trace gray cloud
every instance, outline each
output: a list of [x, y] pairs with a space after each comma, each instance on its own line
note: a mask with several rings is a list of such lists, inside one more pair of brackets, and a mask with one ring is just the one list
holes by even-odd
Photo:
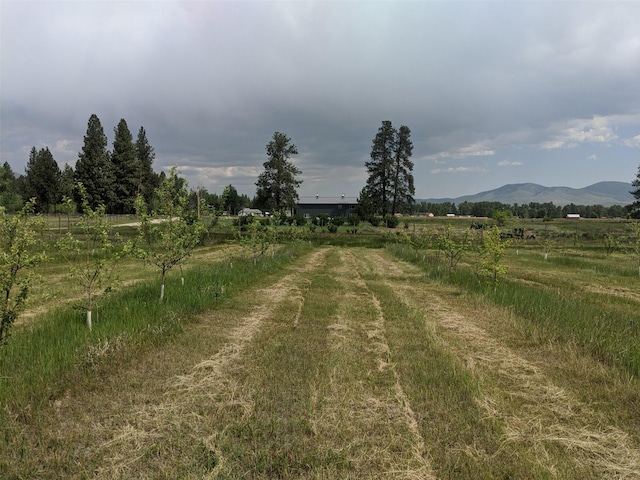
[[[532, 181], [581, 187], [599, 180], [631, 180], [636, 174], [640, 111], [636, 80], [640, 77], [640, 4], [625, 2], [156, 2], [28, 2], [2, 1], [1, 86], [2, 158], [21, 174], [31, 146], [49, 145], [59, 163], [75, 162], [90, 114], [97, 113], [111, 142], [118, 119], [125, 118], [133, 132], [142, 124], [157, 152], [156, 169], [177, 163], [190, 182], [218, 192], [229, 182], [250, 195], [265, 158], [265, 146], [275, 130], [287, 133], [301, 152], [296, 161], [303, 171], [302, 194], [357, 194], [366, 180], [364, 162], [368, 159], [372, 140], [383, 119], [412, 128], [417, 196], [455, 196], [510, 183]], [[576, 172], [590, 154], [597, 160]], [[535, 167], [553, 162], [553, 173]], [[522, 168], [499, 168], [521, 162]]]

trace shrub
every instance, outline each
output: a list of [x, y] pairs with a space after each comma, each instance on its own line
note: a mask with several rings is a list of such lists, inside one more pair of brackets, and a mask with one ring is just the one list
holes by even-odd
[[328, 224], [327, 228], [330, 233], [336, 233], [338, 229], [338, 226], [333, 223], [329, 223], [331, 224]]
[[367, 221], [374, 227], [378, 227], [380, 223], [381, 220], [380, 217], [372, 216], [367, 219]]
[[350, 225], [356, 227], [359, 225], [360, 221], [360, 217], [357, 215], [352, 213], [348, 215], [347, 222]]
[[345, 222], [345, 218], [341, 216], [336, 216], [331, 219], [331, 224], [332, 224], [338, 227], [339, 226], [343, 225]]
[[398, 226], [399, 222], [398, 218], [391, 214], [386, 214], [384, 217], [384, 221], [388, 229], [389, 228], [395, 228]]

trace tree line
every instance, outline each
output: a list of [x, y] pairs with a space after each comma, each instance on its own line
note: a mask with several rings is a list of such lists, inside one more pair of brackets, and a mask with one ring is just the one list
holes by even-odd
[[[124, 118], [115, 126], [112, 150], [107, 150], [107, 138], [98, 117], [94, 114], [89, 119], [83, 146], [74, 169], [67, 164], [61, 170], [48, 147], [31, 150], [24, 175], [16, 177], [7, 161], [0, 168], [0, 205], [7, 211], [18, 211], [27, 200], [36, 198], [35, 208], [43, 214], [58, 210], [65, 199], [73, 199], [79, 211], [82, 204], [78, 185], [82, 183], [89, 206], [94, 209], [102, 205], [109, 214], [134, 214], [136, 198], [141, 197], [153, 208], [155, 191], [165, 177], [164, 172], [156, 173], [152, 166], [156, 153], [147, 138], [144, 127], [140, 127], [135, 142]], [[414, 201], [415, 189], [413, 173], [411, 130], [405, 124], [396, 129], [390, 120], [384, 120], [373, 139], [370, 160], [364, 163], [369, 177], [358, 198], [358, 215], [363, 219], [401, 214], [432, 213], [438, 217], [448, 214], [490, 217], [499, 211], [521, 218], [561, 218], [570, 213], [577, 213], [584, 217], [640, 217], [640, 167], [631, 192], [637, 201], [628, 206], [574, 205], [557, 206], [551, 202], [507, 205], [497, 202], [427, 203]], [[298, 154], [298, 149], [287, 135], [276, 131], [266, 148], [268, 158], [256, 183], [256, 195], [252, 200], [246, 195], [240, 195], [232, 185], [226, 186], [221, 196], [199, 189], [190, 193], [189, 201], [194, 207], [202, 201], [218, 214], [225, 211], [233, 215], [248, 206], [266, 211], [283, 213], [293, 211], [299, 199], [297, 191], [302, 182], [298, 177], [302, 172], [292, 161], [292, 156]]]
[[414, 214], [427, 214], [431, 213], [436, 216], [444, 216], [451, 214], [461, 216], [492, 217], [498, 212], [506, 212], [509, 216], [521, 218], [564, 218], [568, 214], [578, 214], [584, 218], [626, 218], [629, 214], [629, 206], [615, 205], [607, 207], [600, 205], [577, 205], [572, 203], [567, 205], [556, 205], [552, 202], [539, 203], [535, 202], [519, 204], [507, 204], [499, 202], [484, 201], [480, 202], [462, 202], [458, 204], [450, 202], [437, 203], [422, 201], [415, 204]]
[[[89, 119], [83, 144], [74, 168], [67, 164], [61, 169], [48, 147], [31, 149], [24, 175], [16, 175], [7, 161], [0, 168], [0, 205], [8, 212], [18, 212], [29, 199], [35, 199], [34, 208], [37, 213], [54, 213], [67, 210], [70, 202], [80, 213], [84, 202], [93, 210], [103, 205], [107, 214], [135, 214], [135, 201], [140, 196], [152, 209], [158, 200], [155, 196], [156, 191], [166, 177], [164, 172], [156, 173], [153, 168], [155, 152], [148, 139], [144, 127], [140, 126], [135, 142], [125, 119], [121, 119], [115, 128], [112, 149], [108, 150], [108, 140], [99, 118], [94, 113]], [[227, 185], [221, 195], [211, 194], [204, 189], [189, 192], [189, 203], [195, 208], [200, 199], [215, 212], [228, 211], [233, 214], [252, 203], [248, 196], [239, 194], [233, 185]], [[179, 188], [186, 183], [185, 179], [178, 177]]]

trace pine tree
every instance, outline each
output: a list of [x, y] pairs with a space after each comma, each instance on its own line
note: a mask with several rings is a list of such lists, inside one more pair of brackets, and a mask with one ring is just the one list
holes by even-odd
[[139, 186], [142, 182], [140, 165], [137, 156], [136, 146], [134, 145], [132, 136], [125, 120], [121, 119], [114, 131], [115, 135], [113, 145], [113, 150], [111, 156], [111, 162], [113, 167], [115, 182], [114, 190], [116, 198], [112, 210], [113, 213], [122, 214], [130, 214], [135, 212], [135, 200]]
[[413, 163], [410, 159], [412, 153], [413, 145], [410, 139], [410, 129], [403, 125], [397, 130], [396, 141], [394, 147], [395, 152], [394, 159], [393, 197], [391, 214], [395, 214], [402, 210], [408, 213], [414, 201], [415, 191], [413, 173]]
[[147, 138], [145, 129], [140, 127], [135, 145], [137, 155], [138, 165], [140, 169], [140, 176], [139, 174], [140, 183], [138, 186], [138, 193], [142, 195], [146, 204], [151, 204], [155, 190], [160, 186], [161, 181], [159, 175], [154, 172], [152, 165], [155, 158], [155, 153]]
[[629, 192], [633, 195], [636, 200], [631, 206], [630, 204], [631, 216], [634, 218], [640, 218], [640, 168], [639, 166], [637, 175], [635, 179], [633, 180], [632, 185], [635, 189]]
[[267, 144], [266, 148], [269, 160], [263, 164], [265, 170], [258, 177], [256, 194], [260, 208], [265, 208], [271, 211], [284, 213], [288, 209], [293, 209], [298, 199], [297, 188], [303, 182], [295, 177], [302, 173], [290, 160], [290, 156], [298, 154], [297, 146], [290, 144], [291, 140], [285, 133], [275, 132], [271, 141]]
[[61, 172], [59, 167], [48, 147], [43, 148], [38, 151], [34, 146], [30, 153], [28, 162], [25, 169], [26, 177], [26, 193], [29, 198], [36, 198], [38, 210], [45, 213], [50, 213], [51, 210], [61, 198], [60, 190]]
[[384, 120], [373, 141], [371, 155], [371, 161], [365, 163], [369, 176], [365, 187], [361, 193], [361, 200], [369, 205], [371, 209], [383, 216], [388, 213], [395, 214], [401, 209], [405, 209], [413, 203], [413, 196], [415, 192], [412, 170], [414, 165], [409, 159], [412, 153], [413, 146], [410, 137], [410, 129], [402, 125], [399, 130], [395, 129], [390, 121]]
[[[96, 210], [100, 205], [104, 205], [110, 214], [115, 203], [115, 181], [113, 169], [107, 148], [107, 138], [99, 119], [96, 115], [92, 114], [89, 120], [83, 146], [76, 163], [75, 172], [75, 183], [83, 183], [86, 193], [86, 201], [92, 210]], [[76, 188], [73, 194], [79, 209], [83, 201], [79, 192]]]

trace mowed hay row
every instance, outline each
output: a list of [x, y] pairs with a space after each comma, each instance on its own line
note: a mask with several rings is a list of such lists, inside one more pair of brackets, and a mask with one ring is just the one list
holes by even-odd
[[38, 457], [15, 478], [59, 478], [104, 478], [331, 479], [615, 478], [640, 478], [635, 462], [640, 456], [634, 440], [548, 376], [542, 363], [533, 362], [506, 339], [517, 336], [517, 331], [484, 328], [455, 289], [427, 280], [415, 266], [393, 260], [385, 251], [362, 248], [323, 247], [315, 250], [284, 270], [204, 315], [175, 340], [89, 386], [89, 391], [70, 392], [55, 403], [55, 415], [41, 423], [46, 432], [31, 451]]
[[[533, 362], [506, 345], [498, 328], [492, 328], [491, 334], [482, 328], [493, 316], [506, 315], [498, 309], [480, 308], [462, 305], [462, 297], [436, 283], [407, 282], [403, 285], [387, 283], [407, 311], [419, 310], [439, 335], [443, 346], [459, 359], [461, 365], [473, 374], [480, 388], [474, 402], [485, 412], [484, 416], [495, 421], [501, 432], [501, 451], [521, 452], [538, 464], [541, 471], [558, 478], [640, 478], [640, 450], [637, 444], [624, 429], [625, 425], [618, 427], [610, 424], [587, 404], [582, 403], [561, 386], [555, 384], [544, 372], [545, 361]], [[505, 337], [515, 333], [504, 331]]]

